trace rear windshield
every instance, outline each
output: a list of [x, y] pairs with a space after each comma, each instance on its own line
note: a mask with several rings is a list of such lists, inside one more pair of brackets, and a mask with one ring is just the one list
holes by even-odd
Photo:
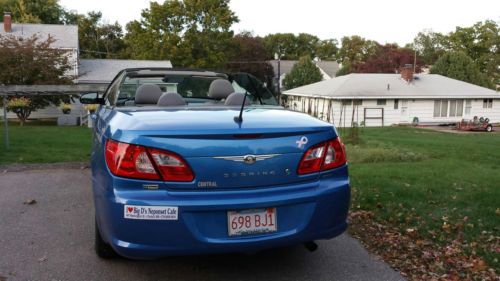
[[107, 97], [116, 97], [115, 106], [135, 106], [134, 102], [137, 89], [144, 84], [154, 84], [160, 87], [162, 93], [173, 92], [180, 94], [184, 99], [188, 105], [206, 105], [222, 103], [224, 101], [211, 98], [208, 94], [211, 83], [215, 80], [220, 79], [224, 79], [230, 81], [236, 93], [247, 93], [249, 99], [253, 105], [278, 105], [272, 94], [264, 95], [260, 94], [252, 89], [246, 89], [234, 80], [223, 77], [215, 76], [191, 75], [193, 74], [184, 75], [180, 74], [160, 76], [145, 76], [129, 75], [125, 74], [120, 83], [115, 87], [111, 86]]

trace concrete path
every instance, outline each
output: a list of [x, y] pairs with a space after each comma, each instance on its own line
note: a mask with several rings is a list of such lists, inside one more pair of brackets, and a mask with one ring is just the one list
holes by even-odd
[[[77, 169], [67, 170], [54, 169], [17, 172], [7, 172], [0, 175], [0, 281], [9, 280], [402, 280], [400, 275], [383, 262], [370, 255], [356, 240], [346, 235], [327, 241], [319, 241], [319, 249], [315, 252], [311, 253], [301, 246], [268, 251], [253, 255], [232, 254], [226, 255], [183, 257], [170, 258], [156, 261], [133, 261], [122, 259], [108, 261], [97, 258], [93, 250], [94, 213], [91, 192], [90, 171]], [[30, 205], [22, 203], [30, 199], [35, 199], [38, 203]]]

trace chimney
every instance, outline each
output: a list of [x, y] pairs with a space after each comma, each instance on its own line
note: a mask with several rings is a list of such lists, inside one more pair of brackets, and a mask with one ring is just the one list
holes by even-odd
[[12, 22], [11, 13], [9, 12], [4, 12], [3, 21], [4, 26], [4, 30], [6, 33], [10, 33], [12, 30]]
[[414, 73], [413, 66], [412, 64], [405, 64], [405, 66], [401, 68], [401, 78], [405, 80], [409, 83], [412, 82]]

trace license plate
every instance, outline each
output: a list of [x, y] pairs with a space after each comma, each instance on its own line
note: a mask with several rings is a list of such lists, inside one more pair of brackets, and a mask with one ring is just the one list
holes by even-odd
[[265, 209], [256, 209], [236, 211], [228, 211], [227, 215], [228, 219], [228, 232], [229, 236], [238, 236], [256, 234], [268, 233], [277, 231], [276, 208], [267, 208]]

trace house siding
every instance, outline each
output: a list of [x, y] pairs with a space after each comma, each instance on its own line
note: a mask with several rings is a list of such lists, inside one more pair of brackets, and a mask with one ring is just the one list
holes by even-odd
[[[48, 107], [35, 111], [30, 114], [29, 119], [53, 119], [63, 115], [62, 111], [59, 107], [53, 106], [48, 106]], [[81, 104], [76, 97], [75, 102], [71, 102], [72, 106], [72, 109], [69, 115], [74, 117], [78, 117], [85, 116], [87, 113], [82, 104]], [[17, 119], [16, 114], [8, 111], [7, 116], [8, 119]], [[3, 119], [3, 108], [0, 108], [0, 115]]]
[[[355, 106], [353, 115], [353, 105], [348, 105], [342, 106], [341, 100], [336, 100], [319, 97], [306, 97], [289, 95], [288, 100], [285, 106], [292, 110], [307, 113], [317, 118], [331, 123], [339, 127], [350, 127], [352, 122], [359, 124], [364, 124], [369, 127], [386, 126], [401, 124], [412, 124], [414, 117], [418, 118], [420, 124], [432, 124], [451, 123], [458, 122], [463, 119], [471, 119], [475, 116], [488, 118], [494, 123], [500, 123], [500, 99], [493, 99], [493, 104], [492, 108], [483, 108], [483, 99], [471, 99], [471, 114], [465, 114], [466, 100], [463, 100], [463, 112], [462, 116], [454, 117], [434, 117], [434, 99], [398, 99], [398, 108], [394, 109], [395, 99], [386, 99], [386, 105], [377, 105], [377, 100], [373, 99], [362, 100], [362, 105]], [[365, 119], [365, 108], [367, 117], [378, 115], [376, 113], [383, 109], [383, 125], [381, 119]], [[448, 101], [447, 110], [449, 116], [449, 103]], [[402, 110], [406, 104], [406, 111]]]

